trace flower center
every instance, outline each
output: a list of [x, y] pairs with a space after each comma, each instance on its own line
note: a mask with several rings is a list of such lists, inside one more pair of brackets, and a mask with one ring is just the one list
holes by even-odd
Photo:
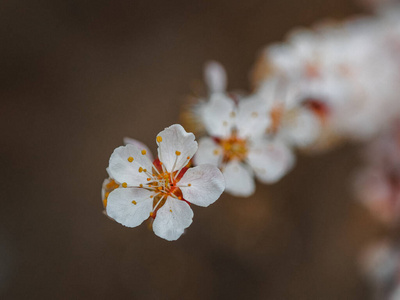
[[183, 198], [182, 193], [179, 187], [177, 187], [177, 184], [183, 176], [188, 169], [186, 166], [181, 169], [176, 171], [170, 172], [166, 171], [159, 159], [156, 159], [153, 163], [153, 172], [152, 177], [147, 178], [149, 182], [146, 186], [146, 188], [149, 188], [155, 191], [155, 195], [153, 195], [153, 210], [150, 216], [155, 218], [157, 212], [165, 203], [168, 197], [171, 197], [176, 199], [185, 201]]
[[329, 116], [330, 111], [328, 105], [317, 99], [309, 98], [304, 101], [304, 105], [308, 108], [319, 118], [322, 123], [326, 122]]
[[247, 144], [246, 140], [240, 138], [235, 135], [237, 134], [233, 134], [232, 136], [227, 139], [221, 139], [219, 142], [224, 152], [223, 159], [224, 162], [236, 159], [239, 160], [244, 160], [246, 157], [248, 151]]

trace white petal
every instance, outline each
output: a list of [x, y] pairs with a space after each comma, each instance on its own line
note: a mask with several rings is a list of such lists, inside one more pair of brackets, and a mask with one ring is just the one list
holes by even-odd
[[199, 147], [194, 157], [194, 164], [196, 165], [207, 164], [211, 164], [217, 166], [219, 166], [222, 160], [223, 154], [223, 150], [212, 138], [204, 137], [199, 140]]
[[226, 89], [227, 83], [227, 77], [226, 72], [223, 66], [219, 63], [215, 61], [210, 61], [212, 62], [208, 62], [205, 66], [204, 73], [205, 78], [204, 78], [209, 90], [210, 94], [215, 93], [224, 93]]
[[252, 172], [249, 167], [237, 161], [230, 161], [226, 166], [223, 171], [223, 176], [224, 174], [226, 186], [225, 191], [235, 196], [245, 197], [249, 196], [253, 194], [255, 190], [255, 185]]
[[216, 137], [224, 137], [230, 135], [233, 126], [235, 121], [235, 104], [233, 100], [227, 96], [223, 94], [213, 94], [208, 102], [202, 108], [201, 114], [204, 125], [209, 135]]
[[291, 150], [287, 146], [280, 142], [276, 141], [272, 142], [263, 140], [253, 144], [249, 150], [248, 157], [247, 156], [248, 162], [255, 172], [256, 176], [261, 182], [268, 183], [274, 183], [280, 179], [293, 167], [294, 161], [294, 156]]
[[321, 124], [315, 114], [306, 109], [301, 109], [293, 116], [288, 116], [284, 118], [282, 126], [279, 132], [279, 137], [286, 141], [292, 145], [300, 147], [310, 146], [309, 145], [316, 141], [320, 133]]
[[236, 124], [239, 136], [243, 138], [252, 138], [261, 136], [265, 134], [267, 129], [271, 122], [270, 116], [267, 112], [267, 104], [256, 96], [252, 96], [254, 97], [245, 98], [240, 101], [238, 105], [237, 117]]
[[150, 150], [145, 144], [137, 140], [127, 137], [126, 136], [123, 140], [123, 141], [125, 145], [130, 144], [134, 145], [135, 146], [141, 150], [146, 150], [147, 154], [147, 156], [153, 163], [154, 159], [154, 158], [151, 151]]
[[154, 193], [142, 188], [119, 188], [110, 193], [107, 203], [106, 211], [108, 216], [112, 218], [119, 223], [125, 226], [130, 227], [135, 227], [141, 224], [145, 220], [149, 217], [151, 210], [152, 212], [153, 200], [150, 196]]
[[189, 227], [192, 222], [193, 212], [189, 205], [184, 201], [178, 200], [168, 197], [165, 203], [157, 212], [156, 217], [153, 224], [153, 230], [156, 235], [169, 241], [177, 240], [183, 233], [185, 228]]
[[[183, 127], [178, 124], [174, 124], [160, 132], [158, 136], [162, 138], [162, 142], [159, 142], [158, 153], [159, 158], [169, 172], [180, 169], [186, 165], [189, 161], [188, 156], [190, 160], [197, 150], [198, 146], [193, 133], [187, 133]], [[181, 154], [179, 155], [176, 154], [177, 150]]]
[[215, 166], [208, 164], [204, 164], [202, 165], [188, 169], [177, 185], [181, 189], [182, 193], [184, 199], [191, 203], [201, 206], [206, 207], [215, 202], [220, 196], [224, 190], [225, 186], [224, 177], [219, 169]]
[[[139, 168], [145, 169], [151, 172], [152, 168], [152, 164], [150, 160], [147, 156], [142, 154], [141, 149], [140, 149], [133, 145], [128, 144], [128, 145], [116, 148], [110, 158], [108, 170], [111, 176], [110, 177], [114, 178], [117, 182], [122, 183], [126, 183], [130, 186], [137, 186], [142, 183], [146, 183], [147, 175], [143, 172], [139, 172]], [[128, 161], [130, 157], [134, 158], [132, 162]]]

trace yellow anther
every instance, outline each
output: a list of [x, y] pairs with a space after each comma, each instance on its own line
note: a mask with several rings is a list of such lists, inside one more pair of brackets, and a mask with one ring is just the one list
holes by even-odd
[[181, 152], [180, 151], [176, 151], [175, 153], [177, 156], [181, 155]]
[[150, 198], [153, 198], [155, 196], [151, 195]]
[[146, 153], [146, 150], [142, 149], [144, 150], [141, 151], [142, 155], [146, 155], [147, 151]]
[[190, 158], [190, 156], [187, 156], [188, 161]]
[[160, 142], [158, 143], [162, 142], [162, 137], [161, 136], [157, 136], [157, 139], [156, 137], [157, 142]]
[[154, 212], [150, 212], [150, 217], [153, 217], [154, 219], [155, 215]]
[[143, 172], [143, 168], [141, 167], [140, 166], [138, 171], [141, 172], [139, 173]]
[[132, 202], [135, 206], [137, 203], [134, 199]]
[[168, 210], [171, 212], [172, 214], [172, 210]]
[[161, 185], [159, 188], [158, 186], [158, 190], [160, 190], [161, 192], [162, 188]]
[[219, 153], [218, 149], [215, 149], [213, 152], [214, 155], [218, 155]]
[[190, 187], [191, 185], [189, 182], [188, 186]]
[[232, 118], [236, 116], [236, 114], [233, 110], [230, 114], [230, 118], [231, 116]]
[[232, 144], [228, 143], [227, 142], [224, 146], [224, 149], [228, 151], [232, 148]]
[[144, 172], [147, 172], [147, 169], [143, 169]]
[[133, 157], [128, 157], [128, 161], [131, 162], [134, 160]]
[[147, 181], [150, 181], [151, 179], [152, 178], [147, 178]]
[[125, 181], [123, 184], [122, 182], [122, 187], [125, 188], [127, 187], [127, 183]]
[[252, 112], [251, 116], [254, 118], [256, 118], [258, 115], [258, 113], [256, 112]]
[[143, 186], [143, 184], [141, 184], [138, 186], [142, 188]]

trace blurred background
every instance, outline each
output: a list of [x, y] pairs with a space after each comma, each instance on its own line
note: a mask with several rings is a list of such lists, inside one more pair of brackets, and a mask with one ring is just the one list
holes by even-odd
[[144, 225], [134, 229], [125, 228], [103, 215], [100, 192], [111, 152], [128, 136], [143, 141], [155, 152], [155, 135], [164, 128], [178, 122], [180, 109], [187, 95], [201, 82], [204, 63], [211, 59], [219, 61], [227, 68], [230, 89], [249, 90], [249, 75], [259, 50], [269, 43], [282, 40], [287, 32], [297, 26], [307, 26], [326, 18], [342, 19], [363, 12], [357, 4], [349, 0], [195, 1], [26, 1], [1, 1], [0, 20], [0, 76], [1, 116], [0, 151], [2, 194], [0, 225], [0, 298], [5, 299], [284, 299], [369, 299], [370, 291], [359, 270], [359, 259], [363, 249], [381, 235], [383, 231], [362, 206], [355, 202], [351, 193], [352, 172], [359, 163], [357, 146], [344, 145], [336, 150], [314, 156], [300, 155], [296, 168], [279, 183], [271, 186], [258, 184], [255, 196], [245, 199], [225, 195], [208, 209], [194, 207], [194, 222], [177, 242], [168, 242], [157, 237]]

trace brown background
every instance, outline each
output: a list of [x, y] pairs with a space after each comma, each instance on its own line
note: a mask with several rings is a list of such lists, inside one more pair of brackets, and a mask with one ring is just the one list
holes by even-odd
[[256, 195], [245, 200], [225, 195], [208, 209], [195, 207], [194, 223], [177, 242], [167, 242], [157, 237], [145, 225], [129, 230], [102, 215], [100, 189], [110, 154], [128, 136], [141, 140], [155, 150], [155, 136], [162, 129], [178, 121], [180, 106], [202, 76], [203, 63], [212, 58], [220, 61], [227, 67], [230, 89], [249, 89], [249, 72], [261, 47], [271, 42], [280, 40], [296, 25], [309, 25], [325, 17], [343, 18], [361, 11], [356, 5], [346, 0], [197, 1], [54, 1], [22, 1], [0, 1], [0, 82], [1, 110], [0, 160], [1, 164], [0, 257], [0, 295], [2, 299], [264, 299], [369, 299], [367, 286], [357, 270], [359, 252], [377, 237], [381, 231], [366, 211], [352, 199], [350, 191], [351, 173], [358, 162], [357, 149], [347, 146], [332, 152], [315, 156], [301, 156], [294, 171], [278, 184], [271, 186], [258, 185]]

